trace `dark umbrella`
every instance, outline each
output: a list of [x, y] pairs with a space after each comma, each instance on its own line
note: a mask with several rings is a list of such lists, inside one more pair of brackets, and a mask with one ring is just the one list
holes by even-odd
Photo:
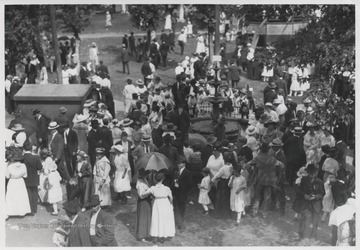
[[137, 162], [136, 165], [137, 169], [143, 168], [146, 170], [152, 170], [159, 171], [163, 169], [167, 169], [171, 168], [172, 163], [171, 162], [166, 156], [160, 153], [154, 152], [143, 155]]

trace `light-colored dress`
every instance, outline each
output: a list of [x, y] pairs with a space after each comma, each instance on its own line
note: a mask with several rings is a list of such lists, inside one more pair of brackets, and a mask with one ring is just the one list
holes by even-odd
[[214, 155], [211, 155], [208, 160], [207, 165], [206, 167], [210, 169], [212, 177], [213, 176], [215, 176], [223, 165], [225, 164], [224, 161], [222, 154], [220, 154], [220, 156], [216, 159]]
[[332, 193], [330, 181], [328, 179], [324, 184], [325, 196], [324, 196], [322, 201], [323, 209], [324, 212], [332, 212], [334, 208], [334, 201]]
[[6, 169], [5, 175], [7, 179], [9, 179], [7, 186], [7, 190], [5, 198], [6, 216], [23, 216], [26, 214], [31, 212], [28, 194], [27, 191], [24, 180], [24, 178], [27, 178], [27, 170], [25, 165], [19, 162], [15, 162], [9, 164]]
[[200, 186], [202, 188], [200, 189], [198, 201], [200, 204], [207, 205], [211, 204], [211, 201], [208, 195], [209, 192], [211, 188], [210, 181], [210, 175], [207, 176], [202, 179]]
[[47, 70], [45, 66], [44, 65], [41, 69], [40, 76], [40, 80], [39, 84], [48, 84], [48, 77]]
[[171, 16], [169, 13], [166, 17], [165, 22], [164, 30], [171, 30], [172, 28], [171, 20]]
[[106, 27], [111, 27], [112, 25], [111, 21], [111, 17], [110, 13], [107, 13], [106, 16]]
[[232, 179], [233, 179], [230, 196], [230, 209], [235, 212], [239, 213], [244, 211], [245, 209], [245, 190], [243, 190], [237, 194], [236, 193], [236, 192], [239, 188], [246, 187], [246, 180], [244, 176], [241, 175], [237, 177], [233, 176], [230, 178], [229, 185]]
[[61, 202], [63, 199], [63, 195], [61, 186], [60, 181], [61, 181], [61, 177], [58, 171], [57, 170], [53, 170], [55, 171], [50, 172], [47, 177], [50, 185], [49, 184], [50, 188], [48, 191], [48, 202], [51, 204], [58, 203], [56, 202]]
[[297, 67], [295, 67], [292, 75], [291, 82], [290, 90], [293, 91], [299, 91], [301, 90], [300, 86], [300, 82], [298, 81], [298, 77], [302, 76], [301, 75], [301, 72], [299, 68]]
[[[95, 195], [99, 195], [99, 197], [101, 201], [100, 205], [103, 206], [110, 206], [111, 204], [110, 180], [110, 176], [109, 175], [110, 169], [111, 169], [109, 160], [104, 156], [101, 159], [97, 160], [94, 167], [94, 171], [93, 173], [94, 177], [95, 191]], [[102, 180], [106, 180], [105, 181], [99, 191], [100, 184], [102, 183]]]
[[170, 203], [169, 198], [173, 199], [172, 198], [172, 194], [170, 188], [166, 187], [161, 182], [150, 188], [149, 191], [155, 198], [153, 205], [152, 212], [152, 217], [150, 231], [150, 235], [154, 237], [171, 237], [175, 236], [175, 221], [174, 216], [173, 205]]
[[[118, 193], [123, 192], [130, 191], [131, 189], [130, 183], [131, 177], [131, 172], [130, 165], [129, 163], [127, 154], [122, 153], [124, 154], [116, 155], [114, 159], [114, 163], [116, 168], [114, 182], [113, 187], [114, 185], [114, 191]], [[122, 178], [122, 177], [124, 173], [126, 169], [127, 171], [124, 178]]]

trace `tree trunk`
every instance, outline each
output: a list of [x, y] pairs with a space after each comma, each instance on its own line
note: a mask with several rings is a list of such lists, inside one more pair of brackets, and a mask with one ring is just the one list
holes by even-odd
[[62, 65], [60, 55], [59, 46], [57, 37], [57, 33], [55, 15], [55, 7], [54, 5], [50, 5], [50, 18], [52, 33], [52, 37], [55, 53], [56, 63], [57, 81], [58, 84], [62, 84]]
[[216, 20], [215, 33], [215, 41], [214, 54], [217, 55], [219, 54], [220, 46], [220, 34], [219, 30], [220, 22], [220, 7], [219, 5], [215, 5], [215, 16]]

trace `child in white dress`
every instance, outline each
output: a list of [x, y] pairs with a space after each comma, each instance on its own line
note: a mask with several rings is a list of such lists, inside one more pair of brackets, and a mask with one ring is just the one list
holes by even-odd
[[54, 161], [54, 163], [48, 166], [47, 165], [48, 169], [49, 172], [47, 176], [48, 176], [49, 189], [48, 190], [48, 201], [53, 207], [53, 211], [50, 215], [58, 215], [58, 203], [62, 201], [63, 199], [62, 195], [63, 197], [62, 189], [60, 183], [61, 179], [62, 179], [58, 171], [57, 170], [57, 166]]
[[210, 173], [210, 169], [205, 167], [205, 168], [202, 169], [202, 173], [204, 177], [201, 182], [198, 186], [200, 190], [199, 195], [198, 202], [202, 205], [204, 209], [203, 213], [206, 215], [208, 215], [209, 208], [213, 210], [213, 206], [210, 199], [208, 194], [211, 188], [210, 181], [211, 183]]
[[242, 215], [245, 211], [245, 194], [244, 190], [246, 189], [246, 181], [245, 177], [241, 174], [241, 169], [240, 167], [236, 169], [235, 169], [234, 173], [235, 174], [230, 177], [229, 184], [228, 184], [231, 189], [230, 202], [230, 206], [231, 210], [237, 213], [237, 220], [236, 224], [239, 225], [240, 223], [241, 217]]
[[190, 20], [189, 20], [187, 24], [186, 31], [187, 29], [187, 36], [188, 38], [193, 37], [193, 26]]

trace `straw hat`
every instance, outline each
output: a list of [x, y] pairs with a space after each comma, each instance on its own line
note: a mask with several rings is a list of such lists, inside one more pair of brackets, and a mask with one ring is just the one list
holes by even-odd
[[304, 133], [304, 130], [300, 127], [296, 127], [292, 130], [290, 131], [295, 134], [300, 134]]
[[277, 99], [276, 98], [273, 102], [274, 105], [281, 104], [281, 100]]
[[48, 128], [49, 130], [53, 130], [59, 127], [59, 126], [56, 121], [52, 121], [51, 123], [50, 121]]
[[254, 135], [256, 132], [256, 128], [252, 125], [251, 125], [246, 129], [245, 133], [248, 135]]
[[123, 153], [124, 149], [123, 150], [123, 146], [118, 144], [119, 145], [115, 145], [111, 147], [110, 152], [115, 152], [115, 150], [116, 150], [121, 153]]
[[282, 139], [276, 138], [268, 145], [271, 147], [275, 147], [276, 146], [280, 147], [284, 145], [283, 144], [281, 140]]
[[125, 118], [122, 122], [122, 126], [125, 127], [126, 127], [130, 126], [133, 122], [134, 121], [129, 118]]
[[73, 121], [75, 123], [79, 123], [85, 121], [87, 118], [85, 115], [79, 114], [77, 115], [76, 115]]
[[19, 123], [16, 124], [14, 124], [12, 128], [11, 126], [11, 130], [16, 131], [21, 131], [25, 130], [25, 128], [21, 126], [23, 125]]
[[105, 151], [105, 149], [103, 148], [96, 148], [96, 153], [99, 154], [103, 154]]
[[148, 135], [144, 135], [142, 139], [143, 142], [150, 142], [151, 141], [151, 137]]
[[143, 80], [139, 79], [136, 81], [137, 86], [138, 85], [144, 85], [144, 84]]
[[60, 113], [63, 114], [67, 112], [68, 110], [67, 111], [66, 107], [62, 106], [59, 108]]

